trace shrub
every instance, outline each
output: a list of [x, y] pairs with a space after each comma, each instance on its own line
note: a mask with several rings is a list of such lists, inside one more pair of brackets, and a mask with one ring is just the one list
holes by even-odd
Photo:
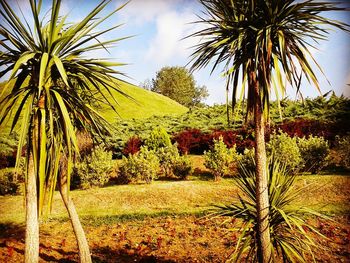
[[187, 179], [188, 176], [192, 174], [193, 170], [193, 168], [192, 164], [190, 160], [187, 156], [179, 156], [179, 157], [173, 165], [172, 170], [174, 175], [179, 178], [182, 179]]
[[237, 133], [233, 131], [229, 130], [227, 131], [217, 130], [216, 130], [212, 132], [210, 136], [211, 142], [213, 142], [215, 138], [215, 140], [219, 140], [220, 137], [222, 137], [223, 141], [228, 148], [232, 148], [233, 146], [237, 144]]
[[211, 150], [205, 152], [204, 155], [205, 162], [204, 165], [213, 172], [215, 180], [217, 180], [224, 176], [230, 175], [236, 167], [239, 156], [236, 150], [235, 146], [229, 149], [227, 147], [224, 143], [221, 136], [218, 141], [214, 139], [214, 144]]
[[190, 154], [188, 153], [197, 154], [202, 154], [204, 151], [209, 149], [209, 136], [198, 129], [187, 129], [183, 131], [178, 133], [173, 136], [173, 141], [177, 143], [179, 151], [183, 154]]
[[284, 164], [289, 171], [294, 172], [299, 169], [302, 161], [301, 156], [297, 142], [297, 139], [289, 136], [286, 133], [280, 132], [280, 134], [274, 133], [271, 134], [270, 141], [266, 145], [267, 151], [267, 155], [273, 154], [280, 162]]
[[187, 156], [180, 156], [177, 146], [177, 144], [176, 144], [169, 146], [160, 148], [156, 151], [156, 155], [158, 156], [160, 163], [160, 167], [162, 171], [166, 177], [173, 177], [173, 176], [184, 179], [192, 172], [192, 165], [190, 161]]
[[308, 139], [304, 138], [298, 138], [298, 144], [302, 159], [303, 167], [303, 171], [309, 171], [313, 174], [315, 174], [321, 170], [322, 168], [326, 166], [326, 159], [329, 153], [329, 146], [327, 141], [322, 137], [313, 136], [311, 135]]
[[344, 168], [346, 169], [350, 169], [350, 134], [347, 135], [342, 137], [337, 136], [334, 149], [330, 152], [332, 152], [332, 156], [331, 161], [335, 166], [339, 166]]
[[161, 147], [155, 152], [159, 159], [161, 169], [163, 174], [167, 177], [171, 177], [173, 174], [173, 167], [176, 162], [180, 157], [180, 155], [176, 144], [165, 147]]
[[[303, 188], [295, 188], [294, 184], [296, 176], [288, 173], [288, 169], [277, 161], [271, 158], [268, 164], [268, 182], [269, 202], [270, 206], [269, 213], [269, 231], [271, 235], [272, 262], [305, 262], [306, 258], [314, 258], [313, 250], [320, 249], [322, 245], [317, 239], [325, 237], [317, 231], [313, 226], [308, 223], [308, 217], [316, 215], [318, 217], [325, 218], [324, 216], [307, 208], [296, 205], [297, 201], [303, 193]], [[250, 169], [241, 169], [244, 173], [239, 173], [235, 182], [243, 196], [239, 194], [237, 199], [232, 204], [226, 205], [216, 205], [217, 210], [212, 215], [213, 218], [220, 216], [229, 216], [235, 219], [240, 219], [239, 231], [241, 232], [237, 240], [234, 252], [230, 256], [229, 262], [241, 262], [246, 261], [257, 262], [258, 238], [257, 239], [258, 225], [256, 203], [256, 184], [255, 168]]]
[[106, 151], [104, 145], [101, 145], [94, 148], [90, 154], [83, 157], [81, 161], [76, 164], [73, 170], [73, 178], [72, 183], [73, 187], [81, 188], [86, 189], [90, 188], [94, 186], [102, 186], [106, 184], [109, 180], [111, 176], [114, 169], [114, 162], [112, 159], [112, 152]]
[[151, 150], [156, 150], [162, 147], [172, 146], [171, 145], [171, 140], [169, 135], [165, 129], [163, 128], [155, 128], [150, 134], [148, 138], [146, 139], [145, 144], [146, 147]]
[[159, 159], [155, 154], [153, 150], [148, 150], [147, 147], [142, 146], [140, 150], [137, 154], [133, 155], [129, 154], [129, 157], [123, 157], [122, 162], [119, 168], [119, 173], [118, 178], [121, 183], [139, 182], [143, 182], [150, 183], [158, 177], [159, 169]]
[[255, 149], [253, 148], [250, 149], [246, 148], [243, 153], [244, 154], [240, 155], [239, 163], [238, 168], [239, 173], [243, 173], [242, 169], [249, 170], [253, 170], [255, 167]]
[[21, 193], [22, 192], [21, 185], [17, 179], [18, 176], [14, 168], [7, 168], [0, 170], [0, 195], [16, 195]]
[[142, 140], [138, 137], [136, 136], [132, 136], [125, 144], [123, 151], [123, 154], [126, 156], [130, 154], [135, 154], [140, 151], [140, 149], [142, 145]]
[[15, 165], [17, 142], [16, 134], [12, 134], [0, 133], [0, 169], [10, 167]]

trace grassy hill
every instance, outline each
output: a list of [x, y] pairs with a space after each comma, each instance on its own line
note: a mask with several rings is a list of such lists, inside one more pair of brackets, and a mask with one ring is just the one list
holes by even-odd
[[[167, 115], [172, 116], [176, 116], [185, 113], [188, 109], [184, 106], [171, 99], [160, 94], [155, 93], [127, 83], [121, 83], [118, 88], [132, 98], [129, 98], [122, 95], [116, 91], [112, 91], [117, 103], [112, 101], [117, 113], [108, 106], [104, 106], [99, 110], [101, 113], [109, 122], [113, 123], [123, 119], [145, 119], [152, 116], [163, 116]], [[0, 93], [5, 84], [4, 82], [0, 84]]]
[[144, 119], [152, 116], [177, 115], [181, 115], [187, 111], [186, 107], [169, 98], [164, 96], [141, 88], [130, 84], [122, 83], [119, 88], [121, 90], [125, 93], [132, 97], [132, 99], [126, 97], [122, 95], [115, 91], [113, 91], [113, 95], [119, 104], [112, 105], [117, 109], [118, 115], [109, 107], [101, 110], [102, 115], [110, 122], [113, 123], [121, 119]]

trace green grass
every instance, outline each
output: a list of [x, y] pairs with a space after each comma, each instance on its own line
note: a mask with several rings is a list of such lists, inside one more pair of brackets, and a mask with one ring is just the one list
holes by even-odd
[[[116, 91], [112, 90], [112, 93], [117, 103], [111, 100], [112, 105], [116, 108], [117, 113], [110, 107], [102, 104], [102, 108], [98, 111], [111, 123], [115, 123], [123, 119], [145, 119], [154, 116], [177, 116], [185, 113], [188, 109], [184, 106], [169, 98], [157, 93], [152, 92], [128, 83], [122, 83], [117, 87], [133, 99], [131, 99], [122, 95]], [[3, 81], [0, 85], [0, 95], [5, 83]], [[9, 130], [9, 127], [5, 127], [5, 131]], [[108, 97], [108, 93], [104, 95]], [[19, 124], [17, 128], [20, 129]], [[6, 95], [5, 91], [4, 95]]]
[[175, 101], [171, 99], [160, 94], [155, 93], [130, 84], [122, 84], [119, 88], [128, 95], [132, 97], [132, 100], [114, 91], [113, 94], [118, 103], [119, 104], [113, 103], [113, 105], [116, 109], [119, 115], [119, 116], [110, 108], [101, 111], [102, 115], [111, 123], [117, 122], [119, 118], [126, 119], [143, 119], [148, 118], [152, 116], [159, 116], [170, 115], [175, 116], [180, 115], [186, 112], [187, 108], [181, 105]]
[[[80, 190], [72, 191], [71, 195], [76, 205], [79, 214], [85, 223], [93, 225], [117, 221], [169, 215], [186, 215], [190, 214], [199, 215], [206, 213], [214, 204], [231, 202], [237, 195], [237, 189], [234, 185], [234, 179], [224, 179], [218, 182], [210, 180], [200, 180], [194, 176], [187, 181], [156, 181], [149, 185], [116, 185], [103, 188], [98, 188], [87, 190]], [[307, 205], [311, 208], [327, 214], [345, 214], [349, 212], [350, 176], [328, 175], [318, 176], [299, 176], [296, 187], [306, 187], [305, 195], [301, 196], [297, 204]], [[0, 198], [0, 223], [24, 223], [24, 201], [22, 196], [6, 196]], [[67, 220], [67, 214], [57, 191], [54, 197], [54, 208], [48, 219], [53, 220]]]

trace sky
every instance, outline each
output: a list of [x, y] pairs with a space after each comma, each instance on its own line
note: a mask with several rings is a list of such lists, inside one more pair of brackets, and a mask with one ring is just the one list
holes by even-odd
[[[89, 55], [93, 57], [109, 58], [115, 61], [129, 63], [120, 70], [128, 75], [127, 81], [137, 85], [149, 79], [155, 78], [157, 72], [164, 66], [185, 66], [190, 62], [191, 47], [198, 43], [199, 39], [192, 38], [182, 39], [186, 36], [200, 29], [199, 25], [191, 23], [197, 20], [196, 15], [201, 15], [202, 6], [196, 0], [131, 0], [127, 5], [104, 23], [99, 29], [103, 29], [119, 24], [124, 24], [112, 33], [105, 36], [100, 40], [130, 36], [134, 36], [119, 42], [115, 48], [110, 49], [108, 53], [102, 50]], [[311, 52], [323, 69], [327, 79], [322, 74], [318, 74], [322, 93], [334, 90], [337, 95], [344, 95], [350, 98], [350, 86], [346, 85], [350, 83], [350, 34], [338, 31], [332, 31], [329, 35], [329, 41], [324, 41], [317, 45], [318, 49]], [[206, 100], [206, 104], [225, 103], [225, 81], [219, 69], [210, 74], [210, 64], [207, 68], [194, 72], [194, 77], [198, 85], [205, 85], [209, 92], [209, 96]], [[63, 0], [61, 14], [69, 13], [68, 21], [78, 22], [100, 1], [86, 0]], [[314, 97], [320, 95], [314, 87], [306, 81], [303, 81], [301, 88], [304, 97]], [[350, 23], [350, 13], [338, 12], [327, 15], [331, 18]], [[11, 4], [17, 5], [23, 10], [24, 16], [28, 16], [29, 8], [28, 3], [24, 0], [10, 0]], [[114, 0], [107, 6], [106, 11], [110, 11], [126, 2], [121, 0]], [[286, 95], [292, 99], [296, 99], [295, 90], [288, 89]], [[51, 1], [44, 1], [44, 8], [49, 8]]]

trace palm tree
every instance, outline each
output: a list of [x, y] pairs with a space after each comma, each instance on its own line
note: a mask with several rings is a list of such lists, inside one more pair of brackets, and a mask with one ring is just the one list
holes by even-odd
[[111, 1], [102, 0], [84, 19], [77, 23], [66, 23], [67, 16], [59, 16], [61, 0], [53, 0], [48, 22], [41, 14], [42, 1], [29, 0], [34, 25], [30, 26], [26, 18], [20, 19], [6, 0], [0, 0], [1, 10], [0, 43], [2, 50], [0, 54], [1, 78], [7, 73], [11, 75], [0, 96], [0, 125], [3, 127], [10, 124], [11, 130], [20, 125], [20, 133], [18, 145], [17, 165], [21, 156], [21, 149], [25, 146], [26, 172], [26, 233], [25, 262], [37, 262], [39, 249], [39, 219], [45, 203], [50, 210], [54, 191], [58, 180], [62, 198], [70, 216], [78, 244], [81, 262], [92, 262], [87, 241], [69, 192], [73, 158], [79, 154], [76, 132], [80, 130], [101, 135], [106, 132], [106, 123], [90, 102], [102, 100], [111, 106], [112, 90], [120, 91], [117, 87], [121, 73], [113, 68], [123, 64], [97, 59], [90, 59], [82, 56], [87, 52], [109, 48], [123, 38], [101, 41], [97, 39], [116, 29], [119, 25], [100, 31], [96, 31], [97, 27], [123, 7], [115, 9], [101, 18], [97, 17]]
[[192, 54], [191, 69], [196, 70], [207, 66], [213, 60], [212, 73], [220, 64], [224, 63], [224, 72], [232, 86], [232, 103], [234, 107], [238, 96], [239, 85], [247, 96], [247, 114], [254, 117], [255, 131], [256, 191], [258, 218], [258, 262], [269, 262], [271, 258], [271, 249], [269, 227], [269, 203], [265, 144], [264, 135], [265, 123], [268, 117], [271, 86], [274, 86], [278, 97], [278, 91], [283, 94], [285, 90], [285, 86], [282, 80], [285, 76], [288, 83], [296, 88], [298, 93], [302, 76], [320, 90], [317, 78], [314, 71], [315, 66], [322, 71], [310, 51], [314, 43], [327, 38], [328, 30], [325, 26], [330, 26], [344, 30], [349, 31], [349, 25], [323, 17], [320, 12], [350, 10], [339, 6], [333, 2], [302, 1], [284, 0], [199, 0], [205, 9], [204, 14], [197, 22], [203, 24], [204, 28], [189, 36], [201, 37], [201, 42], [195, 46]]

